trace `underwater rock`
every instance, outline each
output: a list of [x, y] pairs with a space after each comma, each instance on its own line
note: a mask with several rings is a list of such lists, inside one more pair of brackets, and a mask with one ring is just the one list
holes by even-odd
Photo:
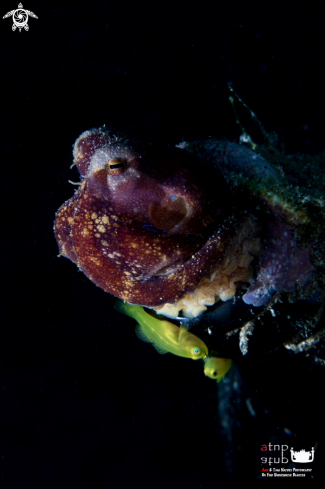
[[[237, 208], [243, 208], [257, 219], [262, 252], [253, 260], [254, 275], [249, 281], [249, 287], [245, 290], [245, 284], [237, 289], [236, 295], [231, 304], [219, 304], [194, 323], [209, 332], [211, 344], [220, 351], [220, 341], [228, 350], [230, 341], [235, 352], [235, 341], [244, 355], [249, 351], [253, 354], [269, 353], [284, 347], [292, 353], [303, 353], [308, 362], [325, 365], [324, 342], [320, 341], [325, 337], [324, 313], [325, 293], [324, 243], [325, 213], [324, 191], [325, 187], [324, 156], [286, 155], [273, 147], [258, 146], [255, 151], [247, 147], [224, 141], [205, 141], [180, 143], [179, 147], [193, 152], [221, 171], [233, 193]], [[252, 335], [250, 347], [248, 335]]]

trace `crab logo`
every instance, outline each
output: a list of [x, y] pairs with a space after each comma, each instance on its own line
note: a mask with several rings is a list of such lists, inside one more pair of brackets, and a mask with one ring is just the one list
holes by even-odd
[[28, 22], [28, 18], [29, 16], [37, 19], [38, 18], [33, 12], [23, 9], [23, 5], [19, 2], [18, 9], [10, 11], [3, 16], [3, 19], [7, 18], [11, 16], [12, 16], [13, 20], [12, 30], [14, 31], [18, 28], [20, 32], [23, 27], [27, 32], [29, 29]]
[[313, 461], [314, 459], [314, 449], [313, 446], [311, 451], [302, 450], [294, 452], [293, 448], [290, 449], [291, 455], [291, 459], [293, 462], [300, 463], [308, 463]]

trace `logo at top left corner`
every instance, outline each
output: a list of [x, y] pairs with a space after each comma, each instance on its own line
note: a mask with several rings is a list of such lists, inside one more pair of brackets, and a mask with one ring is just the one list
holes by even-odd
[[19, 3], [18, 8], [14, 10], [7, 12], [3, 17], [3, 19], [13, 16], [12, 17], [13, 22], [12, 29], [14, 31], [18, 28], [20, 32], [23, 27], [27, 32], [29, 30], [28, 21], [29, 16], [38, 19], [38, 17], [32, 12], [23, 8], [23, 4]]

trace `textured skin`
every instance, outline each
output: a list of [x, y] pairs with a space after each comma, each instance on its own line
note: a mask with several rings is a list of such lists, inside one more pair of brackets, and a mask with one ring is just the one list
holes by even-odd
[[168, 302], [173, 303], [186, 292], [192, 291], [204, 276], [209, 276], [215, 265], [224, 260], [236, 224], [229, 217], [233, 209], [232, 198], [224, 179], [216, 169], [206, 167], [199, 158], [181, 149], [155, 145], [141, 145], [104, 129], [97, 129], [83, 133], [74, 144], [74, 160], [79, 170], [82, 183], [75, 195], [58, 210], [55, 222], [55, 233], [61, 254], [72, 260], [94, 283], [106, 291], [130, 303], [156, 307]]

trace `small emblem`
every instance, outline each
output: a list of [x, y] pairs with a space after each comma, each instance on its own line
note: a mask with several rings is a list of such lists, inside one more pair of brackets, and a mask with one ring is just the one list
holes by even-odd
[[20, 32], [23, 27], [27, 32], [29, 29], [28, 22], [28, 18], [29, 16], [37, 19], [39, 18], [32, 12], [28, 10], [23, 9], [23, 5], [19, 2], [18, 9], [10, 11], [3, 16], [3, 19], [7, 18], [11, 16], [12, 16], [13, 21], [12, 30], [14, 31], [18, 28]]
[[300, 463], [308, 463], [313, 462], [314, 458], [314, 448], [312, 447], [311, 451], [307, 451], [303, 449], [299, 451], [294, 452], [293, 448], [290, 449], [291, 455], [291, 459], [293, 462]]

